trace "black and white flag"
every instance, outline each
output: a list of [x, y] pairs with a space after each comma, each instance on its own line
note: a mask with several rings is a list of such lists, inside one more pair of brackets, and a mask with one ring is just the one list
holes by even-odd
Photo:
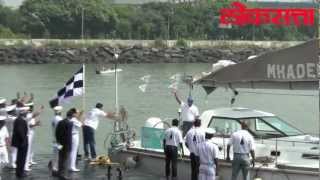
[[58, 91], [56, 97], [49, 102], [49, 103], [51, 107], [52, 108], [61, 104], [65, 102], [71, 98], [71, 97], [80, 96], [84, 94], [85, 93], [84, 86], [84, 64], [81, 69], [74, 74], [72, 78], [68, 80], [64, 87]]

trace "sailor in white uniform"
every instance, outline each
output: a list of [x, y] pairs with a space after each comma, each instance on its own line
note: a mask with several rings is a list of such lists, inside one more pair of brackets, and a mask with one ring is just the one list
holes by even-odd
[[2, 169], [3, 165], [8, 164], [9, 162], [7, 147], [9, 140], [9, 133], [5, 124], [7, 117], [5, 116], [0, 116], [0, 164]]
[[[11, 130], [10, 134], [8, 130], [6, 127], [9, 137], [9, 139], [11, 139], [12, 131], [13, 123], [10, 122], [14, 122], [14, 120], [16, 117], [13, 119], [12, 116], [9, 117], [7, 112], [9, 111], [13, 111], [15, 108], [14, 106], [14, 108], [6, 106], [6, 99], [0, 97], [0, 115], [2, 119], [5, 118], [5, 122], [8, 122], [8, 125], [11, 125]], [[15, 163], [17, 154], [17, 149], [13, 147], [11, 148], [10, 149], [10, 165], [13, 169], [14, 168], [16, 167]], [[8, 153], [6, 150], [7, 155], [8, 157]], [[9, 159], [8, 160], [9, 162]]]
[[[241, 123], [241, 130], [236, 131], [232, 134], [228, 143], [227, 150], [227, 161], [230, 161], [230, 150], [231, 146], [233, 147], [233, 151], [232, 172], [232, 180], [237, 180], [238, 175], [241, 170], [243, 174], [243, 180], [246, 180], [250, 179], [249, 169], [251, 163], [254, 167], [255, 154], [254, 150], [255, 148], [255, 144], [253, 136], [248, 132], [248, 126], [243, 120]], [[250, 159], [250, 154], [252, 158], [252, 160], [250, 160]]]
[[52, 170], [54, 171], [58, 171], [58, 166], [59, 146], [56, 141], [55, 134], [57, 125], [62, 119], [63, 121], [62, 113], [63, 107], [61, 106], [57, 106], [53, 108], [55, 116], [54, 117], [52, 120], [51, 124], [53, 136], [53, 154], [54, 154], [52, 162]]
[[197, 145], [196, 152], [197, 157], [199, 157], [199, 164], [200, 162], [199, 171], [199, 180], [214, 180], [218, 173], [217, 172], [218, 162], [217, 158], [219, 151], [219, 149], [217, 145], [211, 141], [210, 140], [213, 136], [215, 132], [215, 130], [211, 128], [207, 128], [206, 130], [205, 137], [207, 139], [203, 142]]
[[[13, 125], [15, 121], [17, 118], [16, 106], [16, 102], [12, 102], [12, 105], [10, 105], [6, 107], [7, 111], [6, 127], [7, 127], [9, 134], [9, 138], [11, 141], [13, 130]], [[9, 150], [9, 156], [10, 154], [9, 161], [9, 167], [14, 168], [16, 168], [16, 163], [17, 151], [16, 147], [13, 146], [12, 147], [10, 143]]]
[[6, 116], [7, 115], [6, 108], [6, 100], [7, 99], [0, 97], [0, 115]]
[[193, 123], [193, 127], [187, 132], [185, 139], [185, 143], [190, 152], [191, 170], [191, 180], [196, 180], [198, 179], [199, 167], [199, 163], [196, 157], [195, 153], [197, 145], [205, 141], [205, 134], [204, 129], [202, 129], [200, 128], [201, 124], [201, 120], [197, 118]]
[[27, 103], [24, 105], [30, 108], [30, 109], [27, 115], [26, 121], [27, 119], [28, 123], [28, 148], [26, 161], [25, 166], [25, 171], [31, 171], [30, 166], [37, 164], [37, 163], [33, 161], [34, 149], [34, 142], [35, 128], [38, 126], [40, 126], [40, 121], [35, 117], [39, 116], [43, 109], [43, 106], [41, 106], [39, 110], [37, 112], [33, 112], [34, 110], [34, 103], [32, 102], [28, 103]]
[[79, 142], [80, 131], [81, 131], [83, 123], [82, 118], [82, 111], [80, 112], [77, 110], [76, 110], [77, 112], [74, 117], [70, 120], [73, 124], [72, 131], [72, 145], [70, 155], [70, 163], [69, 170], [73, 172], [78, 172], [81, 170], [77, 168], [76, 169], [77, 152], [78, 152]]
[[178, 127], [179, 122], [177, 119], [173, 119], [172, 122], [172, 127], [166, 130], [165, 133], [163, 141], [163, 146], [165, 155], [165, 159], [166, 179], [169, 180], [170, 172], [170, 168], [172, 171], [172, 180], [176, 180], [177, 178], [178, 150], [179, 146], [181, 147], [182, 153], [182, 157], [184, 153], [183, 148], [183, 141], [182, 134]]

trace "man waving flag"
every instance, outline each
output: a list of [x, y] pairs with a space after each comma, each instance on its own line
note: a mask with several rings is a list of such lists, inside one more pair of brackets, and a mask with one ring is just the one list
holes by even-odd
[[63, 103], [70, 98], [76, 96], [80, 96], [84, 94], [85, 93], [84, 84], [84, 78], [85, 66], [83, 65], [80, 70], [77, 71], [73, 76], [73, 77], [68, 80], [64, 87], [57, 92], [57, 96], [50, 101], [49, 103], [52, 109], [53, 108], [61, 104], [62, 103]]

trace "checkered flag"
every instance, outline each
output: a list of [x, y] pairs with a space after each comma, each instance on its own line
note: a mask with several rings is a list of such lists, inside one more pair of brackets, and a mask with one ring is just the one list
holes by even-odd
[[84, 94], [84, 64], [81, 69], [74, 74], [72, 78], [68, 80], [64, 87], [57, 92], [57, 96], [49, 102], [49, 103], [51, 107], [52, 108], [59, 105], [59, 104], [63, 103], [70, 98], [76, 96], [82, 96], [80, 95]]

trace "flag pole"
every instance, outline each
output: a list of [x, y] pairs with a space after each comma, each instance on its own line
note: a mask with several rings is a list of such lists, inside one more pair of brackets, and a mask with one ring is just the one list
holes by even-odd
[[83, 86], [82, 101], [82, 109], [84, 112], [86, 107], [85, 98], [85, 63], [82, 64], [83, 70]]
[[118, 55], [116, 53], [115, 48], [114, 51], [115, 57], [114, 55], [115, 61], [115, 103], [116, 113], [118, 116], [119, 111], [118, 98], [118, 82], [117, 71]]

